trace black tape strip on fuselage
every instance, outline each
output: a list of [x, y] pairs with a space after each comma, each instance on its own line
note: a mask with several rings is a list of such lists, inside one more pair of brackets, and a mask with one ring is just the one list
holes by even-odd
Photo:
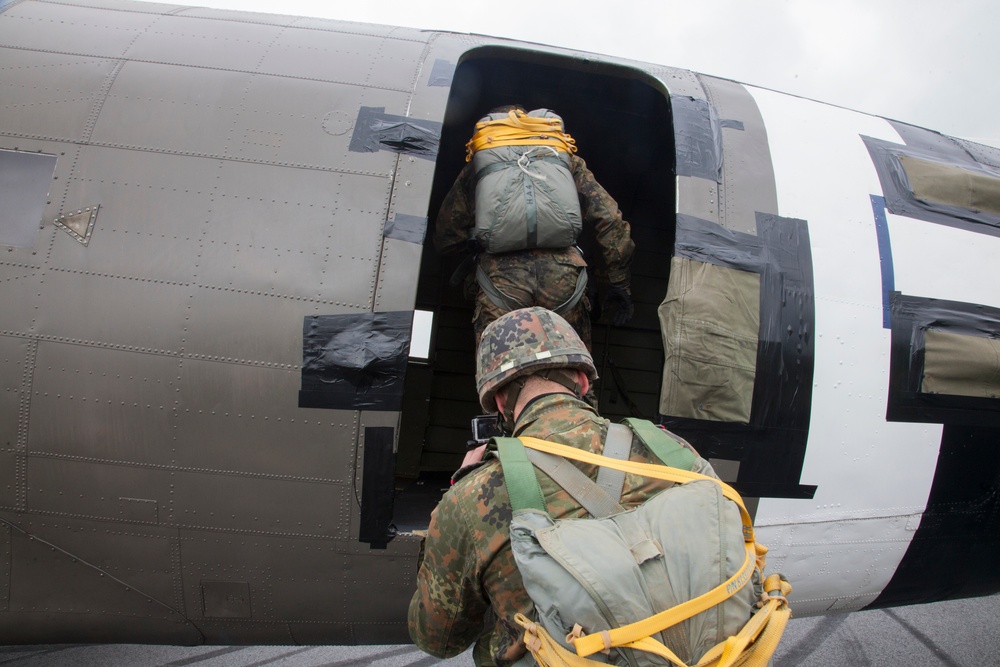
[[385, 549], [388, 543], [395, 535], [395, 530], [392, 524], [395, 477], [394, 436], [394, 429], [390, 427], [365, 427], [364, 432], [364, 449], [359, 541], [367, 543], [374, 549]]
[[303, 361], [299, 407], [332, 409], [397, 411], [401, 408], [413, 315], [413, 311], [397, 311], [305, 317], [303, 327]]
[[687, 96], [674, 96], [670, 98], [674, 125], [676, 162], [676, 175], [681, 176], [698, 177], [720, 182], [723, 155], [721, 127], [715, 111], [706, 100], [697, 99]]
[[[973, 304], [902, 295], [897, 292], [892, 295], [892, 337], [888, 421], [942, 424], [942, 437], [926, 510], [900, 563], [887, 586], [868, 608], [878, 608], [1000, 593], [1000, 570], [994, 565], [1000, 548], [1000, 492], [1000, 415], [994, 399], [918, 394], [917, 389], [922, 371], [923, 333], [928, 327], [971, 335], [1000, 335], [1000, 309]], [[906, 466], [905, 451], [899, 464]]]
[[[965, 151], [945, 137], [934, 134], [938, 141], [901, 145], [865, 136], [861, 137], [866, 145], [878, 175], [888, 211], [895, 214], [974, 232], [1000, 237], [1000, 216], [981, 211], [918, 198], [914, 196], [904, 169], [899, 160], [899, 156], [908, 156], [929, 161], [940, 162], [994, 177], [998, 176], [977, 162]], [[919, 128], [910, 128], [906, 136], [912, 137]]]
[[738, 270], [760, 273], [762, 269], [762, 239], [757, 236], [730, 230], [716, 223], [683, 214], [677, 214], [676, 221], [675, 256]]
[[384, 232], [385, 237], [421, 245], [423, 244], [428, 223], [428, 218], [425, 216], [416, 216], [397, 213], [386, 221]]
[[817, 487], [800, 484], [810, 421], [814, 363], [815, 306], [811, 255], [807, 221], [756, 213], [757, 236], [730, 231], [713, 222], [678, 215], [675, 253], [680, 256], [733, 269], [760, 273], [760, 308], [761, 318], [750, 424], [733, 424], [660, 416], [661, 423], [696, 444], [703, 457], [740, 461], [738, 480], [734, 485], [745, 496], [762, 497], [812, 498]]
[[1000, 399], [969, 397], [921, 393], [920, 388], [923, 372], [925, 343], [924, 332], [929, 329], [973, 336], [1000, 338], [1000, 309], [976, 304], [904, 295], [894, 291], [891, 296], [891, 340], [889, 396], [885, 419], [896, 422], [954, 424], [1000, 427]]
[[440, 143], [442, 124], [438, 122], [386, 114], [384, 107], [361, 107], [355, 125], [349, 148], [351, 152], [377, 152], [383, 149], [431, 160], [436, 159]]

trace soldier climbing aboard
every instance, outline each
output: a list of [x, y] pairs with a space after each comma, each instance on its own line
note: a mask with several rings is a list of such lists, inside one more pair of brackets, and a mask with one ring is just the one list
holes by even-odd
[[586, 667], [602, 662], [632, 667], [674, 664], [720, 667], [737, 664], [764, 665], [770, 659], [789, 615], [786, 596], [792, 589], [778, 574], [763, 578], [765, 548], [756, 543], [750, 519], [738, 493], [718, 480], [710, 464], [682, 440], [644, 420], [627, 420], [627, 426], [609, 423], [581, 398], [598, 375], [590, 354], [568, 322], [551, 311], [536, 307], [508, 312], [486, 327], [477, 351], [477, 387], [482, 408], [499, 411], [509, 438], [498, 438], [477, 452], [482, 462], [466, 469], [432, 513], [409, 613], [410, 636], [422, 650], [442, 658], [453, 657], [475, 642], [474, 658], [477, 665], [568, 665]]
[[608, 283], [603, 308], [617, 327], [629, 322], [633, 313], [630, 285], [630, 267], [634, 246], [628, 225], [614, 200], [598, 182], [577, 153], [574, 139], [564, 131], [562, 119], [549, 109], [527, 112], [517, 105], [496, 108], [476, 124], [475, 134], [467, 144], [467, 163], [445, 198], [438, 214], [434, 239], [440, 254], [471, 253], [469, 259], [475, 263], [475, 308], [473, 323], [477, 342], [488, 323], [514, 309], [537, 305], [559, 312], [579, 333], [589, 350], [591, 345], [590, 304], [586, 291], [588, 265], [576, 244], [583, 227], [591, 228], [602, 257]]

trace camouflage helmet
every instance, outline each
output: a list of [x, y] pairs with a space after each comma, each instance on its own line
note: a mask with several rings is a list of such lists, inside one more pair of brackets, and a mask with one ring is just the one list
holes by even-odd
[[481, 405], [488, 413], [496, 410], [494, 396], [505, 385], [514, 379], [549, 369], [566, 368], [584, 370], [592, 384], [598, 375], [592, 356], [573, 327], [558, 314], [540, 307], [530, 307], [509, 312], [489, 324], [483, 332], [477, 351], [477, 365], [476, 382]]

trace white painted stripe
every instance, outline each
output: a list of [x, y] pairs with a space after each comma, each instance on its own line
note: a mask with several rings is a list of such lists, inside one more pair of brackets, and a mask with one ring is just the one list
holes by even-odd
[[795, 587], [799, 613], [868, 604], [891, 578], [914, 532], [906, 529], [925, 508], [940, 445], [941, 426], [885, 422], [889, 372], [890, 334], [882, 325], [882, 285], [875, 224], [869, 195], [883, 193], [861, 134], [901, 144], [893, 128], [883, 119], [751, 87], [766, 125], [775, 174], [780, 215], [807, 220], [814, 268], [816, 321], [815, 369], [810, 430], [801, 483], [818, 485], [814, 500], [761, 499], [757, 515], [760, 536]]

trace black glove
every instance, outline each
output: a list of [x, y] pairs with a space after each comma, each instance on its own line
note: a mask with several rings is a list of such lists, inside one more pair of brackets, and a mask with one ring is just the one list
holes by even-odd
[[630, 321], [634, 313], [634, 307], [630, 292], [630, 287], [628, 283], [619, 283], [610, 285], [603, 304], [603, 309], [611, 318], [612, 323], [616, 326], [622, 326]]

